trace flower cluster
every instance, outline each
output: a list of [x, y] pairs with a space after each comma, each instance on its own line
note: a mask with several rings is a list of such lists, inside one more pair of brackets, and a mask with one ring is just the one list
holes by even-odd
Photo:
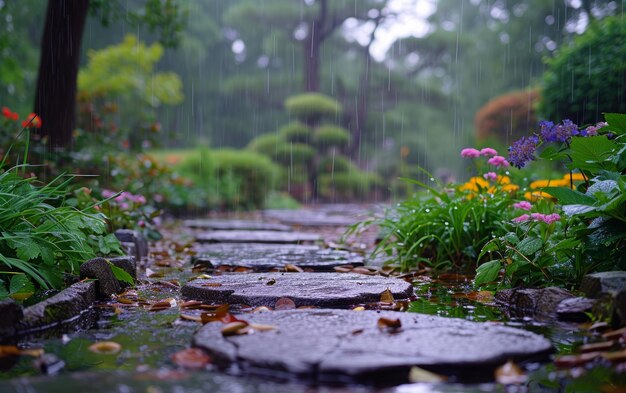
[[2, 107], [1, 114], [2, 112], [2, 116], [9, 120], [16, 121], [19, 119], [19, 114], [16, 112], [12, 112], [9, 108], [5, 107]]
[[520, 169], [528, 162], [535, 159], [534, 154], [540, 139], [536, 136], [531, 136], [529, 137], [523, 137], [519, 140], [514, 143], [509, 149], [509, 160], [511, 164]]
[[560, 179], [542, 179], [531, 182], [529, 186], [531, 190], [524, 194], [525, 199], [532, 201], [547, 198], [553, 198], [550, 194], [540, 190], [545, 187], [570, 187], [575, 190], [575, 182], [585, 181], [585, 176], [581, 173], [572, 173], [570, 174], [566, 174]]
[[102, 189], [102, 197], [108, 199], [110, 198], [119, 204], [120, 209], [127, 210], [137, 205], [143, 205], [147, 203], [146, 198], [142, 195], [136, 195], [129, 192], [124, 192], [118, 193], [114, 191], [106, 189]]
[[522, 223], [531, 221], [538, 222], [543, 222], [547, 224], [551, 224], [557, 222], [561, 220], [561, 216], [556, 213], [548, 214], [534, 213], [529, 214], [524, 214], [517, 217], [512, 220], [515, 223]]
[[[30, 127], [41, 128], [42, 122], [40, 117], [35, 113], [30, 113], [22, 122], [21, 124], [23, 128]], [[11, 111], [8, 107], [2, 107], [1, 112], [2, 116], [6, 119], [12, 121], [19, 121], [19, 113]]]

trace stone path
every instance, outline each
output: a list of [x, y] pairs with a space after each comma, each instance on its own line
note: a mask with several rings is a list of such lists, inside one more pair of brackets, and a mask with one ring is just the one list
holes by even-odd
[[291, 227], [287, 225], [259, 221], [247, 220], [210, 219], [196, 219], [192, 220], [185, 220], [184, 225], [191, 228], [196, 228], [206, 230], [253, 230], [276, 231], [290, 231]]
[[291, 264], [303, 269], [310, 269], [316, 271], [333, 271], [335, 267], [346, 265], [363, 266], [363, 256], [343, 250], [324, 249], [314, 245], [284, 245], [249, 243], [245, 244], [239, 243], [216, 243], [201, 246], [196, 248], [197, 256], [191, 261], [195, 264], [201, 264], [210, 268], [221, 266], [240, 266], [253, 268], [257, 271], [267, 271], [273, 269], [283, 269], [286, 265]]
[[[253, 267], [256, 273], [227, 273], [209, 278], [192, 280], [182, 288], [182, 297], [213, 303], [224, 303], [274, 307], [280, 298], [290, 298], [297, 307], [319, 307], [306, 310], [275, 311], [258, 314], [241, 314], [236, 317], [250, 323], [244, 334], [224, 335], [224, 324], [218, 322], [205, 324], [193, 338], [193, 345], [204, 349], [223, 367], [235, 366], [245, 373], [304, 376], [322, 382], [382, 380], [386, 383], [406, 381], [410, 367], [418, 366], [462, 380], [467, 379], [492, 380], [493, 369], [509, 359], [522, 360], [544, 356], [552, 350], [550, 342], [541, 336], [522, 330], [489, 323], [481, 323], [409, 313], [344, 310], [356, 305], [381, 301], [381, 295], [389, 289], [395, 301], [415, 296], [412, 285], [400, 279], [351, 273], [284, 273], [259, 271], [282, 268], [287, 264], [329, 270], [337, 264], [363, 264], [363, 258], [345, 251], [321, 248], [317, 245], [287, 245], [279, 243], [320, 242], [321, 227], [339, 227], [354, 224], [363, 211], [346, 207], [340, 209], [285, 211], [265, 211], [263, 218], [294, 225], [304, 231], [268, 231], [265, 223], [241, 222], [212, 224], [215, 231], [206, 230], [210, 225], [191, 225], [202, 230], [196, 236], [197, 241], [214, 243], [197, 245], [195, 262], [214, 267], [222, 265]], [[255, 330], [254, 324], [268, 325], [272, 330]]]
[[[338, 310], [292, 310], [241, 316], [254, 328], [255, 324], [274, 327], [274, 329], [224, 337], [222, 324], [208, 323], [196, 333], [192, 345], [205, 349], [222, 367], [236, 363], [245, 372], [258, 373], [264, 370], [273, 370], [326, 382], [352, 382], [375, 381], [389, 383], [406, 381], [411, 367], [416, 366], [454, 377], [460, 380], [474, 379], [480, 375], [489, 377], [495, 368], [510, 359], [516, 360], [549, 353], [552, 347], [549, 341], [534, 333], [498, 325], [410, 313]], [[380, 326], [381, 318], [397, 322], [398, 328]]]

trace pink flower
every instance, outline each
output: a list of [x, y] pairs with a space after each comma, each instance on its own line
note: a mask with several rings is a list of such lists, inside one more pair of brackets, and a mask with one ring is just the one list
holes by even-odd
[[476, 158], [480, 156], [481, 154], [482, 153], [478, 150], [474, 148], [463, 148], [461, 152], [461, 156], [465, 158]]
[[106, 199], [110, 198], [117, 194], [116, 192], [111, 190], [105, 189], [103, 189], [102, 192], [102, 197]]
[[129, 203], [123, 202], [119, 204], [120, 209], [124, 210], [128, 210], [130, 207]]
[[138, 204], [145, 204], [146, 202], [146, 198], [142, 195], [134, 195], [132, 201]]
[[497, 155], [497, 151], [495, 149], [491, 148], [482, 148], [480, 152], [482, 156], [488, 157], [492, 157]]
[[545, 217], [545, 215], [540, 213], [533, 213], [532, 212], [531, 217], [534, 221], [544, 221]]
[[528, 211], [530, 211], [532, 207], [531, 203], [527, 201], [523, 201], [512, 204], [515, 209], [516, 208]]
[[561, 217], [559, 214], [555, 213], [544, 216], [543, 221], [548, 224], [552, 224], [552, 223], [560, 221]]
[[497, 174], [494, 172], [488, 172], [484, 174], [483, 173], [483, 177], [488, 180], [492, 181], [496, 181], [497, 179]]
[[497, 156], [494, 156], [488, 160], [488, 164], [492, 165], [496, 167], [508, 167], [509, 163], [504, 157], [495, 155]]
[[517, 217], [512, 220], [515, 223], [522, 223], [527, 221], [531, 218], [530, 217], [528, 214], [524, 214]]

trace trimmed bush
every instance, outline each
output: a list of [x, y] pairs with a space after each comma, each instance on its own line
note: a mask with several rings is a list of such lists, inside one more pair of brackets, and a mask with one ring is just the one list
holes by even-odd
[[529, 91], [521, 91], [513, 92], [494, 98], [482, 107], [477, 113], [474, 121], [477, 141], [481, 141], [493, 138], [503, 143], [509, 143], [529, 134], [531, 129], [536, 126], [537, 122], [535, 107], [539, 99], [539, 93], [535, 90]]
[[272, 157], [276, 154], [277, 148], [280, 144], [284, 143], [284, 139], [280, 135], [272, 133], [260, 135], [250, 141], [246, 148], [248, 150], [249, 150]]
[[349, 172], [329, 174], [322, 174], [318, 176], [319, 192], [320, 196], [332, 200], [367, 200], [373, 190], [378, 187], [382, 186], [383, 181], [377, 174], [368, 172], [356, 171], [358, 172]]
[[323, 148], [336, 147], [341, 148], [347, 146], [350, 140], [350, 133], [345, 129], [341, 127], [332, 125], [325, 125], [317, 128], [314, 134], [314, 141], [315, 145]]
[[308, 143], [310, 139], [311, 135], [311, 129], [307, 126], [300, 122], [296, 121], [282, 126], [279, 130], [279, 134], [282, 138], [284, 140], [288, 142], [299, 143]]
[[274, 160], [284, 165], [302, 165], [306, 167], [315, 155], [315, 149], [309, 145], [300, 143], [283, 143], [278, 145], [274, 156]]
[[602, 119], [602, 112], [626, 112], [626, 21], [621, 14], [592, 24], [584, 34], [575, 38], [571, 44], [562, 46], [553, 58], [546, 60], [548, 68], [543, 77], [542, 99], [540, 103], [540, 112], [545, 119], [569, 119], [578, 124], [594, 124]]
[[285, 106], [289, 113], [310, 124], [315, 122], [324, 117], [333, 117], [339, 115], [342, 111], [341, 103], [325, 95], [318, 93], [305, 93], [299, 95], [293, 96], [286, 99]]
[[321, 159], [318, 168], [318, 173], [336, 173], [354, 171], [358, 170], [348, 157], [341, 155], [337, 155], [333, 156], [328, 156]]

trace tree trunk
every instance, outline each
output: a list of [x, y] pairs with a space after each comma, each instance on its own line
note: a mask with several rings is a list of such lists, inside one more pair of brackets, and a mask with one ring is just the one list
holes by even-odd
[[321, 36], [316, 30], [317, 26], [313, 23], [309, 37], [306, 38], [304, 44], [304, 62], [305, 68], [304, 67], [305, 92], [318, 92], [320, 88], [319, 64], [320, 60]]
[[39, 136], [48, 138], [48, 144], [51, 148], [66, 147], [70, 146], [75, 125], [77, 80], [80, 56], [81, 43], [89, 5], [89, 0], [49, 0], [48, 4], [45, 25], [41, 45], [41, 54], [34, 110], [42, 118], [42, 127], [38, 130]]

